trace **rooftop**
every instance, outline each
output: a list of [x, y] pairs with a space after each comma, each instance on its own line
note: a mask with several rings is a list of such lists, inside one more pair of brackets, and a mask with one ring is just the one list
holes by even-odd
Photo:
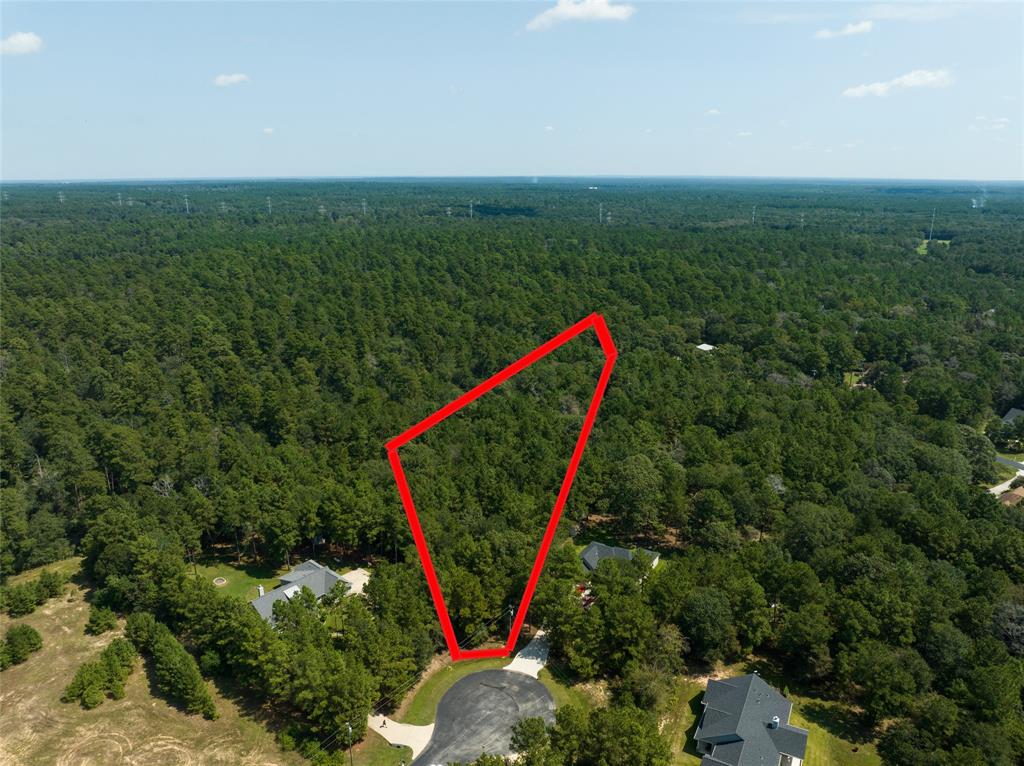
[[720, 681], [710, 680], [702, 702], [704, 710], [694, 736], [702, 745], [710, 744], [714, 746], [712, 752], [703, 755], [702, 766], [779, 766], [782, 754], [803, 760], [806, 750], [808, 731], [788, 724], [793, 705], [755, 673]]
[[269, 621], [273, 616], [273, 604], [279, 601], [287, 601], [299, 594], [304, 587], [309, 589], [318, 600], [327, 594], [343, 578], [332, 570], [312, 560], [306, 560], [281, 577], [283, 584], [250, 602], [260, 616]]
[[[595, 541], [587, 545], [580, 555], [585, 568], [589, 571], [595, 571], [602, 560], [615, 559], [630, 561], [634, 556], [634, 550], [608, 545]], [[660, 557], [658, 553], [644, 549], [637, 549], [651, 559], [652, 567], [657, 565]]]
[[1024, 410], [1016, 408], [1012, 408], [1002, 417], [1002, 422], [1005, 424], [1010, 424], [1022, 416], [1024, 416]]

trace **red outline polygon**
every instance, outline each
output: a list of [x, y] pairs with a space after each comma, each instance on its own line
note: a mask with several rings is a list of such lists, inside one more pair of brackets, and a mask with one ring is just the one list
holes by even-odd
[[[391, 466], [449, 651], [453, 661], [482, 658], [508, 656], [512, 651], [520, 633], [538, 580], [574, 479], [617, 355], [617, 351], [603, 317], [595, 313], [583, 319], [391, 440], [385, 444]], [[459, 647], [398, 452], [400, 448], [470, 403], [592, 327], [595, 332], [605, 357], [602, 370], [550, 517], [537, 555], [505, 645], [496, 649], [463, 650]]]

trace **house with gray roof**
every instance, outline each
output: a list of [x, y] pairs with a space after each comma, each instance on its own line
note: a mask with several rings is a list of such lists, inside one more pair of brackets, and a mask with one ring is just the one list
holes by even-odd
[[1013, 407], [1005, 413], [1002, 419], [1002, 423], [1006, 425], [1011, 425], [1020, 417], [1024, 416], [1024, 410]]
[[308, 588], [318, 600], [324, 596], [338, 583], [344, 580], [342, 576], [313, 560], [307, 560], [294, 568], [280, 578], [282, 583], [279, 587], [265, 593], [260, 585], [260, 595], [250, 602], [264, 620], [273, 622], [273, 606], [276, 602], [289, 600], [301, 592], [302, 588]]
[[702, 756], [701, 766], [800, 766], [805, 756], [808, 730], [788, 724], [793, 705], [756, 673], [719, 681], [710, 680], [702, 700], [703, 710], [694, 737], [697, 742], [697, 750]]
[[[629, 549], [607, 545], [599, 542], [590, 542], [580, 554], [583, 565], [589, 571], [594, 572], [602, 561], [610, 559], [616, 559], [630, 561], [634, 556], [634, 551]], [[658, 553], [644, 549], [637, 549], [651, 560], [652, 569], [658, 564], [660, 557]]]

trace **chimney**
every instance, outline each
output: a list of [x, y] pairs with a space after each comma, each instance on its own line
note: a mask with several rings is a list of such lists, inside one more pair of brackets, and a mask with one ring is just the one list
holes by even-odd
[[258, 596], [261, 597], [265, 595], [265, 590], [263, 585], [258, 583], [257, 587], [258, 591]]
[[778, 716], [773, 716], [770, 723], [769, 722], [768, 728], [773, 729], [779, 728], [780, 720]]

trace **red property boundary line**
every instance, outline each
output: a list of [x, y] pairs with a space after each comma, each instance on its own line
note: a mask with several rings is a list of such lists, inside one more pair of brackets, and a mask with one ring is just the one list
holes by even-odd
[[[617, 351], [603, 316], [594, 313], [568, 328], [526, 355], [386, 443], [388, 456], [448, 648], [453, 661], [510, 655], [522, 628], [530, 602], [559, 522], [617, 356]], [[595, 331], [605, 357], [605, 361], [534, 563], [505, 645], [496, 649], [463, 650], [459, 647], [398, 452], [400, 448], [470, 403], [589, 329]]]

